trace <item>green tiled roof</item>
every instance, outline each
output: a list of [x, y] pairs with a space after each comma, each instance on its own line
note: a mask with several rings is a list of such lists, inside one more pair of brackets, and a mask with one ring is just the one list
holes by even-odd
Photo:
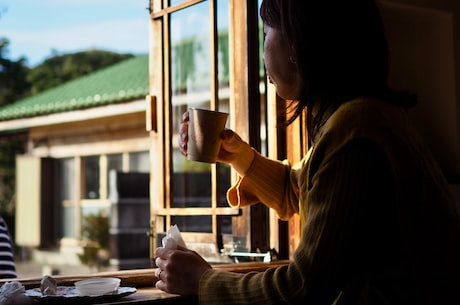
[[149, 90], [148, 63], [148, 55], [140, 55], [94, 72], [38, 94], [18, 101], [0, 108], [0, 121], [3, 121], [75, 110], [126, 101], [143, 97], [148, 94]]

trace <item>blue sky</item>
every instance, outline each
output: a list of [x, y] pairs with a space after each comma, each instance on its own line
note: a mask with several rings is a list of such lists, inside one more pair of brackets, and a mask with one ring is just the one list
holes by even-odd
[[101, 49], [123, 53], [144, 54], [148, 52], [148, 5], [148, 0], [0, 0], [0, 37], [4, 37], [10, 40], [8, 57], [15, 60], [22, 56], [26, 58], [29, 66], [35, 66], [51, 55], [54, 49], [60, 54], [92, 49]]

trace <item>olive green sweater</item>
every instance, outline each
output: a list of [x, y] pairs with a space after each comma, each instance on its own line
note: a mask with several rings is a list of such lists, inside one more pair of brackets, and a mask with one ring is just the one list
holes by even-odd
[[257, 154], [249, 170], [228, 192], [229, 203], [234, 206], [244, 206], [260, 202], [275, 210], [281, 219], [287, 219], [297, 212], [301, 216], [302, 232], [301, 240], [290, 264], [258, 273], [239, 274], [215, 270], [208, 270], [200, 279], [199, 304], [331, 304], [335, 302], [339, 304], [460, 304], [460, 225], [459, 210], [450, 193], [445, 179], [432, 155], [411, 126], [404, 110], [389, 103], [373, 99], [358, 99], [345, 104], [332, 114], [324, 125], [316, 142], [301, 163], [292, 168], [287, 161], [274, 161]]

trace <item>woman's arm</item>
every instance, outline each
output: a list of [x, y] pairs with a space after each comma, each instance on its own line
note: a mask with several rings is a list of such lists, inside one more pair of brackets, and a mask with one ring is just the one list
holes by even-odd
[[254, 151], [254, 158], [252, 163], [244, 176], [240, 176], [237, 182], [227, 191], [227, 198], [230, 205], [235, 207], [246, 206], [252, 204], [261, 202], [276, 211], [281, 219], [287, 219], [300, 210], [298, 204], [299, 199], [298, 195], [299, 191], [297, 181], [297, 169], [293, 169], [288, 161], [281, 161], [273, 160], [265, 157]]
[[[296, 182], [295, 171], [290, 172], [291, 168], [288, 162], [282, 162], [265, 158], [252, 149], [248, 143], [242, 140], [240, 136], [231, 130], [227, 129], [221, 133], [222, 142], [218, 157], [218, 162], [222, 162], [230, 165], [240, 176], [236, 184], [229, 190], [227, 195], [230, 205], [237, 207], [250, 205], [251, 204], [262, 202], [277, 211], [280, 218], [287, 219], [294, 214], [298, 212], [298, 190]], [[187, 155], [188, 143], [188, 131], [189, 113], [185, 112], [179, 127], [179, 144], [180, 150], [183, 155]]]

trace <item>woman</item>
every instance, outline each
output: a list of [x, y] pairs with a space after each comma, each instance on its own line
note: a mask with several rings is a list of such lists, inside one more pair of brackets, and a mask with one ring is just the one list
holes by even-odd
[[[237, 274], [215, 270], [193, 251], [181, 248], [177, 250], [161, 248], [156, 249], [159, 282], [155, 286], [167, 292], [198, 296], [200, 304], [456, 304], [460, 302], [456, 291], [460, 291], [460, 224], [457, 205], [448, 190], [448, 184], [429, 151], [409, 123], [405, 109], [416, 103], [413, 96], [391, 90], [387, 84], [388, 56], [383, 26], [374, 0], [264, 0], [260, 9], [265, 31], [264, 60], [270, 81], [275, 85], [278, 95], [290, 102], [294, 110], [289, 123], [306, 109], [311, 148], [300, 164], [291, 167], [288, 161], [269, 160], [256, 152], [236, 134], [229, 130], [224, 131], [219, 161], [229, 164], [240, 174], [239, 182], [228, 191], [229, 204], [240, 207], [260, 201], [276, 210], [280, 218], [287, 219], [295, 213], [300, 215], [302, 230], [301, 240], [290, 264], [258, 273]], [[187, 113], [181, 127], [180, 145], [183, 155], [187, 150]]]

